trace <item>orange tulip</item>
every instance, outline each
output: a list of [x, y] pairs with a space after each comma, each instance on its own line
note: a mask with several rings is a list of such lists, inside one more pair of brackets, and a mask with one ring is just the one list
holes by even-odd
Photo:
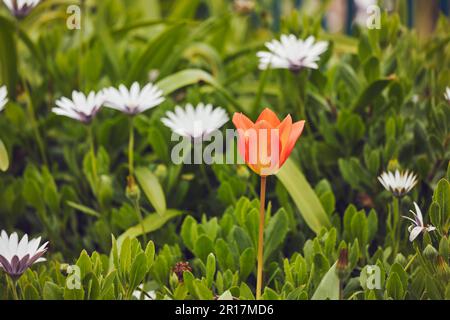
[[254, 172], [261, 176], [266, 176], [274, 174], [280, 169], [289, 156], [303, 130], [305, 121], [300, 121], [293, 123], [290, 115], [286, 116], [284, 120], [280, 121], [274, 112], [266, 107], [254, 123], [241, 113], [235, 113], [233, 117], [233, 122], [238, 131], [238, 146], [239, 152], [246, 163]]

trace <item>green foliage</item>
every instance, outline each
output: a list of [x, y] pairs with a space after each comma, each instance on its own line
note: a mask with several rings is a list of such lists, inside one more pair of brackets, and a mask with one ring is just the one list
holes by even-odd
[[[324, 2], [311, 14], [292, 7], [287, 15], [273, 16], [272, 8], [260, 0], [252, 12], [241, 12], [228, 1], [138, 0], [131, 7], [126, 0], [88, 1], [81, 32], [69, 31], [61, 18], [66, 16], [66, 6], [59, 1], [45, 0], [27, 18], [16, 20], [0, 5], [0, 85], [8, 87], [8, 104], [0, 115], [0, 226], [7, 231], [26, 230], [30, 237], [39, 236], [51, 242], [46, 261], [32, 266], [16, 282], [19, 299], [241, 299], [255, 299], [259, 213], [259, 180], [245, 164], [183, 165], [171, 163], [171, 133], [159, 119], [177, 105], [208, 103], [225, 108], [231, 118], [233, 112], [243, 112], [253, 119], [267, 105], [281, 117], [290, 114], [295, 121], [306, 119], [305, 130], [277, 176], [268, 178], [267, 208], [264, 229], [264, 278], [263, 299], [368, 299], [450, 299], [450, 111], [442, 92], [449, 86], [449, 21], [441, 16], [433, 34], [424, 40], [403, 25], [399, 12], [382, 15], [382, 29], [372, 31], [354, 25], [351, 35], [329, 34], [321, 25], [328, 4]], [[76, 90], [87, 92], [134, 82], [154, 82], [164, 91], [165, 103], [133, 118], [136, 134], [134, 154], [135, 174], [141, 197], [126, 197], [129, 120], [121, 113], [104, 108], [89, 126], [51, 113], [57, 99]], [[304, 39], [310, 35], [329, 42], [328, 50], [320, 57], [318, 69], [303, 69], [296, 73], [279, 69], [259, 71], [256, 51], [265, 50], [264, 42], [291, 33]], [[391, 167], [417, 172], [418, 184], [398, 201], [376, 181], [379, 174]], [[406, 219], [415, 202], [421, 207], [425, 226], [437, 229], [423, 232], [411, 243]], [[0, 271], [0, 299], [14, 298], [6, 273]], [[340, 250], [348, 249], [347, 269], [341, 275], [335, 271]], [[95, 152], [91, 152], [90, 130]]]

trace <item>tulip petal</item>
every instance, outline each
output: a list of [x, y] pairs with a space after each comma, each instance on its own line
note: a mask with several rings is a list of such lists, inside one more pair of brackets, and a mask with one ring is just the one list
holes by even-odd
[[289, 138], [292, 128], [292, 119], [290, 115], [288, 115], [280, 124], [278, 127], [279, 130], [278, 135], [279, 133], [280, 143], [282, 148], [280, 149], [280, 153], [282, 153], [289, 140]]
[[296, 122], [292, 126], [292, 127], [288, 141], [285, 147], [283, 148], [280, 161], [280, 167], [282, 166], [287, 159], [292, 151], [294, 147], [296, 142], [302, 133], [304, 128], [305, 121], [304, 120]]
[[252, 127], [254, 124], [250, 119], [241, 113], [234, 113], [232, 121], [233, 123], [236, 127], [238, 129], [246, 130]]
[[273, 111], [268, 108], [265, 108], [259, 116], [255, 123], [257, 123], [264, 120], [268, 122], [272, 128], [274, 128], [280, 125], [280, 121], [277, 116]]

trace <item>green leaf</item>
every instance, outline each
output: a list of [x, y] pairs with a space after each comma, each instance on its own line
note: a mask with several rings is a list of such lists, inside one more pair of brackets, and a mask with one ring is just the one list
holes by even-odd
[[280, 209], [270, 220], [268, 226], [266, 227], [264, 241], [264, 263], [271, 255], [283, 242], [289, 230], [288, 221], [287, 215], [284, 209]]
[[227, 289], [224, 293], [219, 296], [217, 300], [233, 300], [233, 297], [230, 291], [228, 290]]
[[167, 27], [149, 42], [141, 54], [137, 57], [127, 73], [127, 80], [126, 82], [130, 84], [135, 81], [142, 80], [146, 77], [148, 71], [154, 68], [161, 69], [166, 62], [172, 60], [172, 61], [176, 58], [174, 49], [175, 45], [179, 45], [186, 33], [185, 27], [185, 23], [181, 22]]
[[251, 290], [245, 282], [241, 282], [240, 288], [240, 294], [239, 298], [242, 300], [255, 300], [255, 296], [253, 294]]
[[5, 146], [2, 140], [0, 138], [0, 169], [1, 171], [5, 171], [8, 169], [9, 165], [9, 159], [7, 151]]
[[149, 169], [142, 167], [138, 167], [135, 172], [136, 177], [144, 192], [147, 198], [155, 209], [157, 213], [161, 215], [161, 216], [165, 215], [166, 211], [166, 202], [164, 193], [160, 183], [157, 177]]
[[97, 217], [101, 217], [101, 214], [93, 209], [90, 208], [86, 206], [70, 201], [66, 201], [67, 205], [81, 212], [91, 216]]
[[155, 246], [153, 241], [149, 241], [145, 250], [145, 254], [147, 258], [147, 265], [148, 269], [150, 269], [154, 262], [155, 258]]
[[[164, 215], [162, 216], [156, 213], [148, 214], [143, 220], [143, 224], [145, 233], [149, 233], [159, 229], [168, 221], [173, 218], [182, 214], [182, 211], [177, 210], [173, 209], [168, 209]], [[123, 234], [119, 236], [117, 240], [119, 249], [121, 245], [125, 238], [129, 237], [131, 238], [135, 238], [143, 234], [142, 224], [138, 224], [126, 230]]]
[[433, 195], [433, 201], [435, 201], [439, 204], [441, 216], [441, 221], [446, 222], [450, 219], [450, 183], [445, 179], [441, 179], [438, 183], [437, 187]]
[[223, 95], [235, 108], [231, 108], [228, 105], [228, 109], [231, 113], [235, 111], [235, 109], [242, 110], [242, 108], [239, 104], [230, 94], [227, 90], [220, 85], [212, 75], [200, 69], [187, 69], [175, 73], [168, 76], [157, 82], [157, 86], [163, 91], [165, 95], [168, 95], [179, 89], [184, 87], [202, 82], [206, 83], [213, 87]]
[[183, 222], [181, 229], [181, 238], [182, 238], [185, 245], [189, 250], [193, 251], [195, 243], [198, 237], [197, 224], [197, 223], [193, 217], [189, 215], [190, 216], [187, 216]]
[[377, 98], [383, 91], [386, 87], [394, 81], [395, 77], [387, 77], [389, 78], [384, 78], [377, 80], [373, 82], [367, 87], [365, 89], [359, 96], [353, 105], [351, 109], [357, 112], [362, 112], [362, 110], [373, 102], [375, 98]]
[[302, 216], [309, 227], [317, 234], [323, 227], [328, 228], [331, 226], [330, 220], [323, 207], [319, 199], [310, 185], [302, 173], [292, 159], [288, 159], [278, 173], [277, 176], [284, 186], [294, 201]]
[[43, 291], [43, 299], [46, 300], [63, 300], [63, 294], [64, 290], [53, 282], [47, 281], [44, 286]]
[[394, 299], [395, 300], [399, 300], [403, 299], [404, 295], [404, 290], [400, 276], [396, 273], [394, 272], [389, 275], [386, 285], [386, 292], [387, 296]]
[[368, 82], [372, 82], [379, 78], [380, 74], [380, 65], [379, 61], [376, 57], [372, 56], [364, 63], [364, 72], [365, 76], [368, 81]]
[[145, 254], [144, 253], [140, 253], [135, 259], [131, 267], [130, 274], [130, 284], [129, 282], [131, 294], [136, 288], [143, 281], [148, 270], [147, 258]]
[[0, 84], [6, 84], [7, 86], [10, 97], [15, 97], [16, 87], [18, 76], [18, 57], [15, 38], [15, 24], [5, 18], [0, 16], [0, 43], [2, 44], [0, 47]]
[[207, 236], [203, 234], [197, 240], [194, 247], [194, 254], [204, 262], [206, 262], [207, 258], [210, 253], [214, 252], [214, 248], [213, 243], [208, 236]]
[[27, 284], [24, 289], [23, 293], [25, 300], [40, 300], [40, 296], [38, 290], [32, 285], [31, 284]]
[[80, 275], [82, 281], [86, 275], [90, 272], [92, 271], [92, 264], [91, 260], [86, 251], [87, 250], [83, 250], [80, 255], [80, 256], [77, 261], [76, 264], [80, 269]]
[[339, 290], [340, 288], [339, 283], [339, 279], [336, 272], [336, 262], [328, 271], [322, 279], [313, 295], [311, 299], [314, 300], [339, 300]]
[[251, 273], [255, 267], [256, 260], [256, 256], [254, 248], [250, 247], [249, 246], [240, 256], [239, 262], [240, 264], [240, 277], [241, 281], [246, 281], [246, 280]]
[[216, 270], [216, 261], [215, 257], [213, 253], [210, 253], [207, 258], [206, 269], [206, 278], [207, 284], [210, 288], [211, 287], [213, 283], [214, 277]]
[[120, 271], [122, 275], [126, 275], [129, 271], [131, 266], [132, 257], [131, 246], [131, 241], [129, 237], [127, 237], [123, 242], [121, 248], [120, 246], [119, 261]]

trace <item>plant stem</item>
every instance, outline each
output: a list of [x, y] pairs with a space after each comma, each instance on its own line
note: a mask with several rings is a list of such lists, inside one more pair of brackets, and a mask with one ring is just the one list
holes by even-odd
[[145, 246], [146, 244], [147, 246], [147, 237], [146, 235], [144, 222], [142, 214], [139, 203], [139, 198], [134, 198], [133, 203], [134, 201], [135, 210], [140, 224], [142, 229], [142, 233]]
[[94, 193], [96, 193], [98, 185], [98, 180], [97, 163], [95, 153], [95, 147], [92, 125], [91, 123], [88, 127], [88, 132], [90, 148], [90, 152], [92, 169], [93, 178], [94, 186]]
[[394, 196], [393, 201], [393, 216], [394, 222], [393, 220], [394, 238], [393, 244], [394, 246], [394, 256], [396, 256], [398, 249], [399, 230], [399, 198]]
[[339, 280], [339, 300], [344, 300], [343, 282], [342, 280]]
[[130, 115], [129, 122], [129, 138], [128, 155], [128, 159], [129, 175], [130, 177], [134, 176], [134, 121], [134, 117]]
[[415, 259], [418, 255], [418, 253], [416, 253], [410, 260], [405, 267], [404, 270], [407, 271], [410, 266], [411, 266]]
[[259, 229], [258, 252], [257, 278], [256, 299], [259, 300], [261, 296], [262, 287], [263, 265], [264, 261], [263, 248], [264, 235], [265, 213], [265, 202], [266, 186], [266, 182], [267, 176], [261, 176], [260, 204], [260, 214]]
[[13, 299], [15, 300], [19, 300], [19, 299], [16, 286], [16, 281], [15, 281], [11, 278], [8, 276], [7, 277], [9, 285], [11, 288], [12, 293], [13, 295]]

